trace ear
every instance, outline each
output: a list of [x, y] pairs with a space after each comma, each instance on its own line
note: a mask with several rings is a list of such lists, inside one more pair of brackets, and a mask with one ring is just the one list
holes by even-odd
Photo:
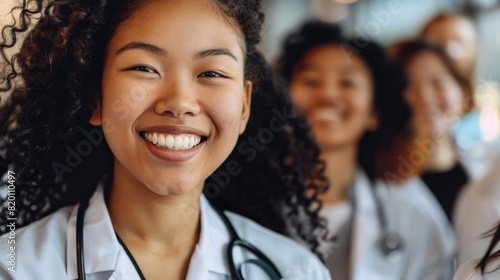
[[94, 107], [93, 105], [91, 109], [92, 113], [90, 119], [89, 118], [89, 123], [95, 126], [99, 126], [102, 125], [101, 107], [101, 103], [100, 99], [96, 101]]
[[378, 112], [375, 110], [374, 110], [369, 117], [367, 124], [367, 130], [371, 131], [372, 132], [376, 131], [379, 127], [380, 123], [379, 124], [379, 119]]
[[243, 102], [242, 115], [240, 123], [240, 132], [239, 130], [240, 135], [245, 131], [250, 115], [251, 104], [252, 92], [252, 82], [250, 81], [246, 81], [244, 87], [244, 98]]

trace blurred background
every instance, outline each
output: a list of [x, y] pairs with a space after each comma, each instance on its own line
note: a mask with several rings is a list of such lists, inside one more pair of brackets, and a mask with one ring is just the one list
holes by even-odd
[[[264, 0], [266, 13], [266, 23], [263, 42], [260, 47], [268, 59], [272, 64], [280, 52], [282, 41], [287, 34], [296, 29], [305, 21], [316, 18], [331, 22], [337, 22], [342, 26], [346, 35], [362, 38], [368, 37], [386, 46], [398, 41], [418, 35], [425, 23], [436, 14], [446, 11], [457, 11], [465, 13], [471, 16], [476, 25], [478, 37], [478, 59], [476, 67], [477, 80], [475, 88], [476, 110], [472, 114], [456, 124], [454, 132], [459, 146], [464, 149], [470, 150], [477, 155], [486, 154], [494, 147], [500, 146], [500, 0]], [[0, 0], [0, 25], [6, 25], [9, 21], [7, 14], [16, 1], [10, 0]]]
[[469, 150], [474, 154], [481, 157], [497, 149], [500, 143], [500, 0], [309, 0], [265, 0], [267, 18], [263, 44], [261, 48], [270, 62], [274, 61], [281, 50], [282, 41], [287, 34], [296, 29], [305, 21], [316, 18], [331, 22], [335, 22], [341, 25], [346, 35], [360, 38], [367, 37], [385, 46], [399, 41], [417, 36], [428, 21], [439, 13], [450, 11], [457, 11], [469, 15], [475, 23], [478, 40], [478, 59], [476, 67], [476, 76], [475, 97], [477, 110], [456, 124], [454, 131], [458, 145], [465, 150]]

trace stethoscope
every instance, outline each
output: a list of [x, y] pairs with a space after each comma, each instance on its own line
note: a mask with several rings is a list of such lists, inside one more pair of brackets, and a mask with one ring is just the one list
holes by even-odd
[[400, 254], [403, 250], [404, 246], [402, 237], [396, 232], [390, 229], [387, 216], [382, 206], [382, 202], [376, 192], [374, 187], [370, 186], [369, 188], [375, 201], [377, 215], [379, 221], [382, 234], [379, 239], [379, 247], [382, 252], [389, 260], [393, 260], [397, 259]]
[[[212, 206], [216, 211], [225, 225], [230, 235], [230, 241], [227, 248], [226, 254], [231, 275], [233, 280], [244, 280], [242, 271], [243, 265], [254, 265], [260, 268], [268, 275], [271, 280], [278, 280], [283, 278], [274, 264], [264, 253], [247, 241], [240, 238], [236, 231], [227, 217], [222, 211]], [[76, 230], [76, 251], [78, 275], [78, 280], [85, 280], [86, 278], [85, 272], [84, 253], [83, 228], [84, 216], [89, 202], [87, 198], [81, 202], [77, 213]], [[248, 259], [238, 265], [236, 264], [233, 256], [233, 252], [236, 247], [240, 247], [245, 249], [257, 257], [258, 258]], [[141, 279], [145, 279], [137, 265], [125, 245], [117, 235], [119, 241], [131, 259]]]

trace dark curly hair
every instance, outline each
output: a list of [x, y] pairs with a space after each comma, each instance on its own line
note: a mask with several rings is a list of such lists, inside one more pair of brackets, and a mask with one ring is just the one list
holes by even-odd
[[382, 153], [390, 147], [399, 133], [404, 130], [410, 117], [410, 109], [403, 99], [403, 94], [407, 84], [407, 79], [402, 69], [392, 61], [381, 46], [374, 42], [360, 38], [347, 39], [343, 35], [341, 29], [338, 25], [317, 21], [306, 22], [298, 31], [289, 35], [284, 42], [282, 54], [277, 61], [277, 70], [288, 83], [292, 79], [295, 69], [300, 62], [309, 52], [318, 47], [329, 44], [338, 45], [344, 48], [347, 53], [358, 56], [368, 67], [373, 77], [374, 89], [374, 109], [377, 113], [379, 120], [379, 128], [373, 132], [366, 132], [359, 143], [358, 162], [365, 171], [370, 179], [374, 180], [377, 176], [376, 167], [377, 155]]
[[[92, 194], [99, 179], [105, 174], [112, 174], [112, 155], [106, 142], [102, 140], [102, 129], [88, 124], [92, 105], [100, 93], [104, 49], [118, 25], [129, 17], [133, 12], [148, 2], [143, 0], [51, 0], [44, 6], [43, 0], [31, 0], [13, 9], [21, 14], [15, 23], [3, 28], [0, 49], [4, 62], [0, 78], [1, 98], [5, 102], [0, 108], [0, 158], [0, 172], [4, 175], [8, 170], [16, 172], [16, 214], [19, 226], [26, 225], [66, 205], [71, 205]], [[276, 82], [262, 55], [256, 50], [264, 17], [260, 10], [261, 0], [211, 0], [225, 18], [240, 28], [246, 44], [245, 77], [254, 83], [250, 120], [245, 132], [240, 137], [231, 155], [205, 183], [205, 194], [217, 207], [239, 213], [277, 232], [297, 237], [317, 252], [321, 237], [326, 235], [325, 223], [317, 216], [321, 204], [316, 196], [328, 187], [322, 175], [323, 165], [318, 159], [320, 151], [312, 139], [306, 120], [296, 113], [285, 87]], [[224, 178], [227, 185], [221, 182], [229, 165], [233, 166], [235, 160], [244, 171]], [[9, 58], [6, 52], [20, 40], [20, 34], [25, 36], [20, 51]], [[1, 231], [6, 231], [6, 203], [2, 203]], [[76, 154], [82, 143], [92, 143], [91, 152]], [[259, 141], [253, 150], [246, 145], [250, 141]], [[299, 218], [305, 214], [309, 219]], [[270, 122], [277, 117], [279, 122]]]

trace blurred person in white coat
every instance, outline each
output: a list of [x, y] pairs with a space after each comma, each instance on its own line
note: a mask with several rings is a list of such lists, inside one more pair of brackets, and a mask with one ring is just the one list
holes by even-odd
[[331, 184], [328, 192], [320, 197], [324, 205], [321, 214], [327, 220], [331, 238], [336, 239], [333, 248], [329, 248], [326, 264], [335, 279], [374, 280], [405, 279], [424, 280], [448, 279], [451, 275], [451, 255], [442, 240], [440, 230], [429, 213], [419, 205], [411, 202], [414, 198], [406, 188], [393, 190], [375, 176], [375, 160], [378, 154], [393, 144], [394, 135], [405, 127], [410, 116], [409, 109], [403, 99], [406, 80], [401, 69], [390, 60], [383, 49], [375, 43], [345, 39], [336, 25], [318, 22], [310, 22], [288, 37], [284, 44], [283, 53], [278, 62], [279, 71], [289, 84], [292, 96], [299, 109], [309, 118], [316, 138], [322, 149], [322, 158], [326, 164], [326, 176]]
[[393, 57], [406, 69], [410, 82], [405, 97], [412, 109], [413, 114], [409, 129], [416, 139], [401, 137], [402, 142], [407, 142], [410, 147], [407, 158], [414, 167], [419, 169], [420, 179], [430, 190], [448, 218], [449, 222], [452, 222], [453, 211], [458, 196], [462, 189], [470, 182], [478, 179], [484, 174], [485, 166], [480, 162], [467, 153], [458, 148], [452, 133], [453, 125], [471, 110], [474, 104], [472, 87], [469, 81], [461, 73], [444, 50], [440, 46], [430, 42], [421, 40], [411, 40], [398, 43], [393, 49]]

